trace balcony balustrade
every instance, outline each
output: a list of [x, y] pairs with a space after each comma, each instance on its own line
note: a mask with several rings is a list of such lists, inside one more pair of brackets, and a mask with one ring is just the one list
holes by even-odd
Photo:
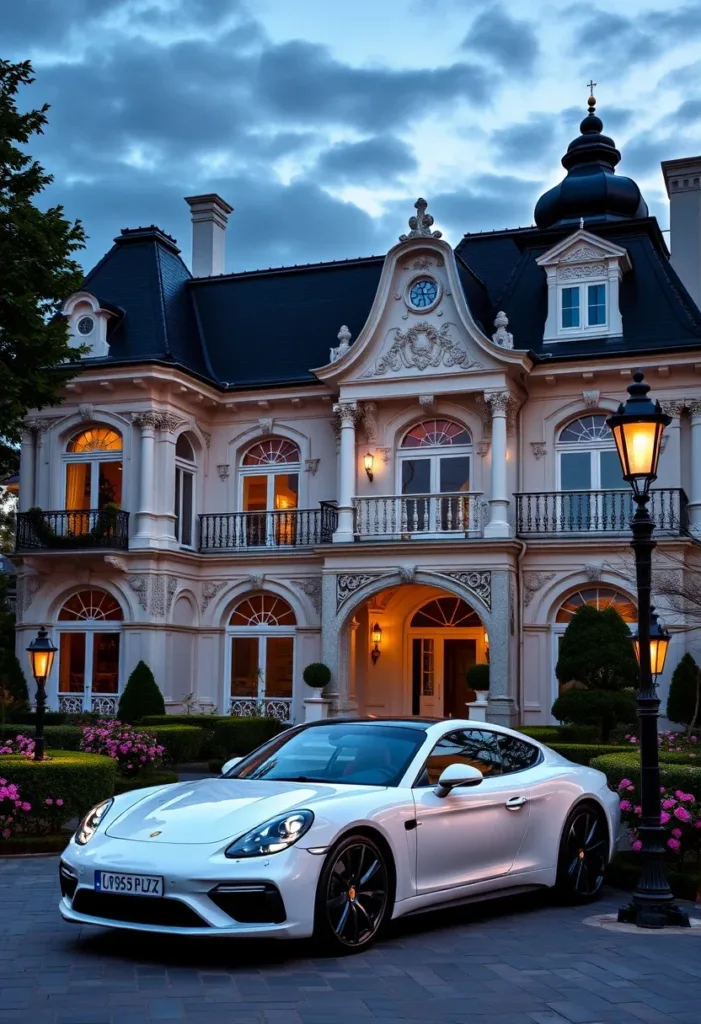
[[[635, 508], [630, 489], [625, 490], [571, 491], [540, 493], [539, 492], [516, 494], [516, 531], [518, 536], [524, 537], [555, 535], [628, 534]], [[654, 489], [650, 492], [650, 512], [658, 533], [677, 535], [685, 533], [688, 528], [688, 500], [684, 490], [678, 488]]]
[[399, 495], [373, 497], [359, 496], [354, 498], [355, 514], [355, 537], [360, 540], [425, 539], [429, 538], [442, 539], [449, 537], [480, 536], [482, 531], [482, 492], [453, 492], [455, 493]]
[[209, 514], [199, 515], [199, 552], [247, 550], [253, 548], [267, 548], [308, 547], [330, 542], [336, 526], [337, 514], [335, 506], [330, 503], [321, 503], [318, 509], [303, 509]]
[[128, 550], [129, 512], [109, 506], [98, 510], [65, 511], [46, 511], [35, 509], [17, 514], [15, 552], [43, 550], [74, 550], [97, 549]]

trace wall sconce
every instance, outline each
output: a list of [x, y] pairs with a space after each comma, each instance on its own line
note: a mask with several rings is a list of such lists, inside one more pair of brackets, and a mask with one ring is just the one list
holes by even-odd
[[364, 467], [367, 475], [370, 482], [372, 482], [374, 478], [374, 474], [373, 470], [374, 466], [374, 455], [370, 453], [367, 453], [364, 458]]
[[371, 639], [374, 646], [373, 650], [371, 652], [371, 658], [374, 666], [376, 664], [381, 654], [379, 647], [382, 641], [382, 630], [379, 623], [375, 623], [371, 632]]

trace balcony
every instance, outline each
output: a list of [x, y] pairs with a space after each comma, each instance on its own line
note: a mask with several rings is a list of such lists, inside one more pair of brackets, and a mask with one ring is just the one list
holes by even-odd
[[128, 550], [129, 515], [127, 511], [110, 506], [99, 510], [65, 511], [47, 511], [32, 509], [17, 515], [15, 553], [42, 550]]
[[[552, 536], [629, 535], [630, 522], [635, 510], [630, 488], [625, 490], [542, 492], [516, 494], [516, 532], [519, 537]], [[651, 489], [649, 509], [658, 533], [673, 535], [683, 534], [688, 530], [687, 496], [681, 488]]]
[[482, 536], [482, 492], [454, 492], [456, 493], [400, 495], [372, 497], [359, 496], [354, 498], [355, 514], [354, 536], [359, 540], [452, 539]]
[[303, 509], [228, 513], [199, 515], [199, 552], [221, 552], [268, 548], [280, 549], [309, 547], [330, 542], [337, 523], [337, 511], [332, 503], [321, 503], [319, 509]]

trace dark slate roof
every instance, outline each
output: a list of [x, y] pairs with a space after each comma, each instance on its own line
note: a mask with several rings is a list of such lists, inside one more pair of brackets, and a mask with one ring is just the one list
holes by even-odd
[[500, 309], [509, 317], [509, 330], [514, 336], [515, 347], [532, 351], [538, 357], [546, 359], [569, 359], [601, 355], [616, 355], [654, 350], [662, 351], [701, 346], [701, 314], [670, 264], [668, 252], [655, 219], [650, 217], [635, 221], [587, 225], [587, 230], [626, 249], [633, 267], [623, 276], [620, 293], [623, 335], [615, 338], [587, 339], [544, 344], [542, 339], [547, 312], [547, 289], [545, 273], [535, 260], [573, 232], [571, 225], [558, 231], [529, 228], [464, 236], [456, 250], [462, 260], [474, 271], [486, 288], [493, 318]]

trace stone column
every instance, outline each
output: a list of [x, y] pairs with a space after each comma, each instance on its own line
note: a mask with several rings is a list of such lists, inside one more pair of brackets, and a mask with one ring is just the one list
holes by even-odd
[[516, 696], [517, 685], [516, 680], [515, 649], [517, 639], [512, 632], [512, 626], [515, 622], [515, 609], [512, 605], [515, 598], [515, 588], [511, 582], [511, 573], [507, 570], [496, 570], [491, 572], [491, 613], [488, 627], [489, 643], [490, 683], [488, 701], [487, 718], [490, 722], [510, 727], [516, 723], [518, 715]]
[[141, 429], [139, 490], [137, 514], [137, 530], [132, 539], [134, 547], [149, 546], [151, 539], [153, 522], [155, 518], [155, 432], [162, 424], [161, 414], [153, 410], [132, 414], [132, 422]]
[[689, 501], [689, 526], [692, 533], [696, 536], [701, 536], [701, 399], [695, 399], [686, 403], [691, 418], [690, 459], [690, 474], [688, 495]]
[[342, 402], [335, 405], [333, 410], [340, 420], [339, 490], [338, 497], [338, 525], [333, 537], [334, 542], [352, 542], [354, 538], [354, 509], [352, 500], [356, 489], [356, 451], [355, 430], [357, 414], [357, 406], [355, 402]]
[[338, 664], [338, 626], [336, 612], [336, 575], [325, 572], [322, 576], [321, 633], [321, 660], [331, 670], [331, 680], [321, 695], [331, 700], [332, 711], [337, 708], [339, 695]]
[[511, 397], [509, 392], [484, 393], [484, 399], [490, 410], [492, 419], [491, 464], [491, 494], [489, 502], [490, 510], [490, 519], [484, 530], [484, 538], [507, 538], [511, 535], [507, 515], [509, 503], [507, 485], [507, 413]]
[[18, 500], [18, 509], [21, 513], [35, 506], [36, 455], [36, 442], [34, 429], [30, 423], [25, 423], [23, 430], [20, 457], [20, 486]]
[[[160, 430], [157, 443], [157, 464], [158, 492], [156, 498], [156, 508], [159, 515], [158, 533], [160, 546], [168, 548], [179, 548], [175, 536], [175, 526], [176, 516], [174, 507], [175, 491], [175, 452], [176, 440], [174, 432], [184, 421], [176, 415], [168, 412], [161, 415]], [[196, 474], [196, 491], [194, 497], [196, 501], [198, 478]], [[201, 464], [198, 468], [199, 473], [204, 472]]]

